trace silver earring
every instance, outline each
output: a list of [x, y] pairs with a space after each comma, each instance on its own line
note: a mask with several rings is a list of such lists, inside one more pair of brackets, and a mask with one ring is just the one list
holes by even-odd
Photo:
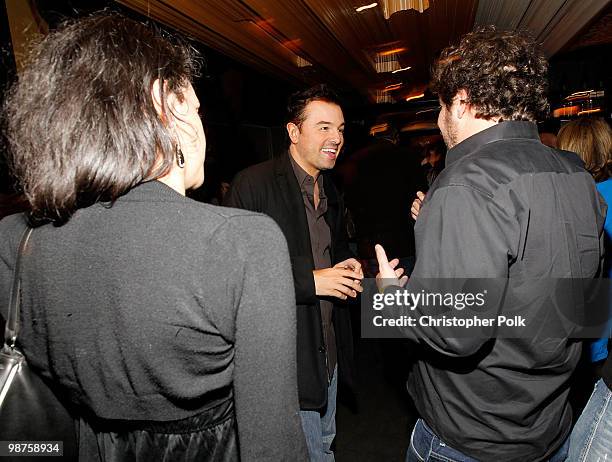
[[185, 163], [185, 159], [181, 149], [180, 148], [178, 144], [177, 144], [175, 149], [176, 161], [179, 168], [184, 168]]

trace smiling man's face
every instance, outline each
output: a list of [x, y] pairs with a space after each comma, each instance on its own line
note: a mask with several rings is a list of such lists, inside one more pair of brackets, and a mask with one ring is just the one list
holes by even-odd
[[344, 137], [344, 118], [341, 108], [336, 104], [324, 101], [311, 101], [304, 110], [304, 119], [300, 127], [292, 123], [286, 125], [291, 141], [290, 151], [296, 162], [309, 174], [316, 177], [321, 171], [333, 168], [343, 145]]

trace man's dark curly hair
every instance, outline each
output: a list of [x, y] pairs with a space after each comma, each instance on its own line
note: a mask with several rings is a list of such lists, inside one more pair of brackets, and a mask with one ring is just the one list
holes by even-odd
[[484, 119], [501, 117], [502, 120], [522, 120], [535, 121], [549, 110], [546, 96], [548, 63], [540, 48], [530, 36], [512, 31], [498, 31], [492, 26], [485, 26], [465, 35], [458, 46], [452, 46], [443, 50], [432, 71], [431, 90], [437, 94], [444, 105], [450, 108], [453, 99], [459, 90], [465, 89], [468, 95], [468, 102], [476, 111], [477, 116]]

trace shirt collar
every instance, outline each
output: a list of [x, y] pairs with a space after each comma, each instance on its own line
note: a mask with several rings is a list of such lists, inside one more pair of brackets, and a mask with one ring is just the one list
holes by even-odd
[[320, 198], [324, 197], [323, 184], [323, 180], [319, 181], [322, 177], [322, 173], [319, 174], [316, 180], [304, 170], [298, 164], [289, 152], [289, 156], [291, 164], [301, 190], [308, 192], [312, 194], [314, 187], [314, 183], [318, 181], [319, 187], [319, 194]]
[[530, 139], [539, 140], [539, 137], [536, 124], [532, 122], [524, 121], [504, 121], [477, 133], [466, 139], [449, 150], [446, 157], [446, 166], [475, 151], [487, 144], [501, 140], [518, 139]]

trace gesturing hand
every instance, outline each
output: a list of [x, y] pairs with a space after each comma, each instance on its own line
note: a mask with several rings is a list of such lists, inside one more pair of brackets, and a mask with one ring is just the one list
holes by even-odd
[[394, 259], [389, 262], [384, 249], [381, 245], [377, 244], [375, 247], [375, 251], [379, 266], [379, 272], [376, 276], [377, 285], [380, 290], [384, 290], [385, 287], [395, 285], [402, 287], [406, 284], [408, 277], [406, 276], [402, 276], [404, 272], [403, 268], [396, 268], [399, 263], [399, 259]]
[[362, 278], [364, 277], [361, 263], [356, 259], [354, 258], [350, 258], [345, 260], [334, 265], [334, 268], [352, 269], [354, 272], [358, 273], [361, 277]]
[[349, 259], [337, 264], [333, 267], [313, 271], [315, 285], [316, 295], [321, 296], [330, 296], [345, 300], [349, 297], [353, 298], [357, 296], [357, 292], [362, 292], [361, 279], [363, 279], [363, 274], [360, 263], [354, 259]]
[[411, 215], [414, 220], [416, 220], [419, 214], [422, 203], [425, 197], [424, 193], [418, 190], [417, 195], [417, 196], [413, 202], [411, 208]]

